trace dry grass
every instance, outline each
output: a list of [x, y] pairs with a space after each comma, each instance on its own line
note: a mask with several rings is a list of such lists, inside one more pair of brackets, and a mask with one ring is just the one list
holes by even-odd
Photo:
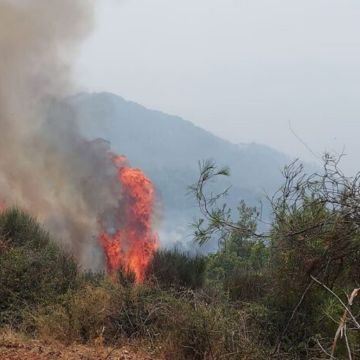
[[116, 347], [103, 346], [102, 344], [85, 345], [75, 343], [70, 345], [66, 345], [56, 341], [33, 340], [20, 333], [15, 332], [9, 328], [0, 331], [0, 358], [4, 360], [51, 360], [55, 359], [62, 360], [77, 360], [81, 359], [92, 360], [162, 360], [165, 358], [155, 356], [147, 351], [146, 348], [140, 348], [137, 343], [131, 344], [127, 344]]
[[106, 324], [110, 309], [111, 294], [106, 288], [86, 285], [76, 291], [68, 294], [60, 304], [54, 304], [40, 308], [33, 318], [37, 334], [41, 339], [55, 339], [64, 343], [79, 342], [91, 342], [102, 337]]

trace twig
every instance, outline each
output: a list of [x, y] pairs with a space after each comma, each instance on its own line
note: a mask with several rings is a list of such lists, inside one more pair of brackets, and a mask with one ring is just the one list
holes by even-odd
[[344, 330], [344, 336], [347, 349], [348, 352], [349, 360], [352, 360], [352, 355], [350, 346], [347, 335], [346, 330], [346, 325], [345, 323]]
[[[348, 314], [356, 325], [356, 327], [360, 329], [360, 325], [356, 319], [353, 315], [350, 310], [337, 294], [335, 293], [329, 288], [324, 284], [322, 283], [317, 279], [314, 276], [310, 275], [313, 280], [317, 283], [323, 287], [333, 295], [341, 304], [348, 313]], [[359, 289], [355, 289], [353, 292], [353, 294], [355, 290], [358, 292], [360, 292], [360, 288]], [[357, 296], [356, 294], [353, 298]], [[352, 304], [351, 302], [350, 307]]]
[[323, 283], [316, 279], [315, 277], [311, 276], [312, 279], [332, 294], [341, 304], [345, 309], [343, 314], [341, 318], [333, 341], [331, 355], [330, 359], [334, 359], [334, 355], [336, 350], [338, 339], [344, 337], [348, 355], [349, 360], [352, 360], [352, 355], [350, 346], [347, 335], [347, 323], [348, 315], [352, 319], [357, 329], [360, 329], [360, 326], [356, 319], [353, 315], [349, 308], [353, 303], [354, 299], [358, 296], [360, 292], [360, 288], [354, 289], [351, 294], [348, 298], [348, 306], [342, 301], [340, 297], [329, 288]]
[[320, 348], [324, 353], [325, 354], [331, 358], [329, 359], [335, 360], [336, 358], [331, 355], [333, 354], [331, 354], [327, 351], [326, 351], [317, 338], [316, 341], [318, 345]]

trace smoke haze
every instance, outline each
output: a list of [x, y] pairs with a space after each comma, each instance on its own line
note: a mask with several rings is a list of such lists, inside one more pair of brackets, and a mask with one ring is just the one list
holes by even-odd
[[[341, 168], [352, 176], [359, 168], [360, 103], [358, 99], [360, 79], [360, 24], [359, 20], [360, 2], [355, 0], [342, 1], [334, 0], [276, 0], [272, 1], [256, 0], [249, 1], [233, 0], [140, 0], [134, 1], [96, 0], [96, 29], [84, 43], [77, 59], [74, 74], [83, 91], [112, 92], [150, 108], [177, 115], [234, 143], [256, 143], [270, 146], [293, 157], [299, 157], [306, 161], [318, 162], [324, 151], [348, 154], [341, 161]], [[299, 141], [291, 129], [304, 141]]]
[[116, 171], [109, 156], [109, 144], [103, 141], [86, 142], [80, 135], [76, 126], [76, 113], [63, 99], [71, 90], [71, 59], [80, 41], [88, 34], [92, 27], [92, 0], [0, 0], [0, 153], [0, 198], [8, 206], [16, 205], [38, 217], [54, 235], [76, 255], [83, 267], [96, 269], [102, 266], [103, 260], [96, 237], [97, 223], [97, 216], [118, 205], [114, 199], [120, 199], [120, 190], [116, 182]]

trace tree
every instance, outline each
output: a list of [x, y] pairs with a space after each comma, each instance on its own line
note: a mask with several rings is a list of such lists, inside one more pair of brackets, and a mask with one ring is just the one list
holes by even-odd
[[191, 188], [203, 216], [195, 224], [195, 238], [201, 245], [216, 235], [220, 239], [220, 251], [233, 248], [238, 255], [246, 255], [246, 247], [257, 239], [259, 244], [265, 245], [269, 253], [269, 262], [259, 264], [269, 273], [271, 281], [267, 295], [267, 303], [273, 311], [274, 316], [272, 322], [278, 330], [278, 334], [275, 350], [279, 350], [285, 340], [290, 344], [298, 343], [302, 340], [306, 341], [314, 334], [325, 329], [320, 323], [320, 314], [328, 298], [314, 286], [314, 277], [331, 290], [359, 287], [360, 273], [359, 259], [360, 251], [360, 174], [350, 177], [345, 176], [339, 167], [340, 158], [326, 154], [323, 159], [323, 170], [308, 175], [299, 161], [292, 162], [283, 171], [284, 183], [274, 195], [268, 198], [272, 211], [271, 228], [268, 232], [258, 233], [255, 225], [259, 218], [259, 212], [255, 209], [250, 210], [243, 204], [238, 219], [233, 219], [232, 210], [228, 208], [224, 199], [229, 189], [215, 195], [208, 191], [208, 184], [219, 176], [229, 176], [229, 170], [225, 168], [218, 168], [215, 163], [209, 161], [201, 162], [199, 179]]

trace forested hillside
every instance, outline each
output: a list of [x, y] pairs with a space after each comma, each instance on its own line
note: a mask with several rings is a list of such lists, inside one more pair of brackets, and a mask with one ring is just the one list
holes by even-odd
[[166, 242], [180, 241], [180, 236], [188, 233], [187, 226], [197, 212], [193, 199], [186, 195], [188, 186], [194, 182], [198, 175], [198, 161], [206, 159], [212, 159], [231, 168], [231, 182], [224, 180], [218, 184], [217, 190], [231, 185], [229, 204], [235, 206], [242, 199], [251, 204], [256, 204], [263, 198], [265, 193], [272, 193], [281, 184], [281, 168], [290, 161], [287, 156], [266, 146], [255, 144], [233, 144], [210, 133], [179, 117], [148, 109], [138, 104], [125, 100], [121, 97], [110, 93], [95, 93], [93, 94], [80, 94], [70, 99], [76, 110], [82, 131], [88, 139], [101, 138], [110, 141], [114, 150], [127, 156], [131, 164], [144, 170], [154, 183], [159, 197], [162, 229], [170, 239], [162, 239]]

